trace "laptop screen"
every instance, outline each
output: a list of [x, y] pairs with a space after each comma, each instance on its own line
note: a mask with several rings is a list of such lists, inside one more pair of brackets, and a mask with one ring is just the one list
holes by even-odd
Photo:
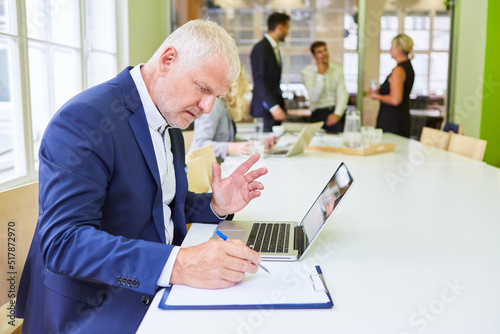
[[326, 185], [323, 190], [302, 220], [301, 224], [307, 237], [306, 245], [310, 244], [317, 235], [330, 216], [354, 181], [344, 163], [341, 164]]

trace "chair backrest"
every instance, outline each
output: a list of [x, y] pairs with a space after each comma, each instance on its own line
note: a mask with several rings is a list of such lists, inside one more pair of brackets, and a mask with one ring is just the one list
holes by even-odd
[[20, 279], [31, 243], [37, 222], [38, 214], [38, 182], [7, 190], [0, 193], [0, 220], [2, 223], [2, 227], [0, 231], [0, 240], [3, 250], [0, 254], [0, 268], [2, 268], [0, 275], [0, 315], [3, 319], [0, 323], [0, 333], [16, 333], [20, 328], [22, 323], [22, 319], [16, 319], [13, 326], [9, 323], [13, 314], [11, 301], [17, 293]]
[[206, 192], [210, 189], [211, 185], [209, 178], [208, 172], [206, 169], [206, 165], [203, 157], [197, 157], [186, 162], [187, 166], [187, 177], [189, 188], [188, 186], [189, 191], [197, 193], [201, 193]]
[[187, 131], [182, 131], [183, 136], [185, 145], [185, 152], [189, 152], [190, 147], [193, 140], [194, 134], [194, 130], [188, 130], [190, 131], [185, 130]]
[[467, 136], [452, 133], [448, 151], [463, 155], [477, 160], [482, 161], [484, 156], [487, 141]]
[[440, 148], [446, 150], [449, 146], [451, 135], [450, 133], [435, 129], [427, 127], [423, 127], [422, 132], [420, 138], [420, 142], [429, 145]]
[[201, 157], [202, 157], [204, 162], [205, 168], [208, 174], [210, 185], [212, 181], [212, 162], [216, 162], [216, 158], [214, 150], [212, 145], [211, 144], [199, 148], [194, 150], [190, 152], [186, 155], [186, 162], [187, 162], [196, 158]]
[[463, 135], [463, 125], [447, 122], [444, 126], [443, 129], [444, 132], [453, 132], [457, 134]]

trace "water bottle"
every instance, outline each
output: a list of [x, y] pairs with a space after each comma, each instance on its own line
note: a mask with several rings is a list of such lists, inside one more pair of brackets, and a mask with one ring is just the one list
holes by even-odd
[[343, 134], [344, 146], [352, 148], [358, 148], [361, 146], [362, 138], [360, 127], [360, 113], [357, 109], [351, 108], [346, 111], [344, 130]]

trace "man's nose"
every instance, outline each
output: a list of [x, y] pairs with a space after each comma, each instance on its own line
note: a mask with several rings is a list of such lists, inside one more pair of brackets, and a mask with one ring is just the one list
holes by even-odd
[[215, 102], [216, 96], [208, 95], [210, 96], [205, 96], [202, 98], [198, 104], [198, 108], [202, 110], [205, 113], [210, 113]]

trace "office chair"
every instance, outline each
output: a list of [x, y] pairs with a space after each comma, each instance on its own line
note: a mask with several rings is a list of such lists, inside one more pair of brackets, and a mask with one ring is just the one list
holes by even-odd
[[0, 297], [0, 313], [2, 317], [0, 324], [0, 333], [21, 333], [23, 319], [14, 319], [14, 327], [7, 322], [11, 321], [10, 315], [11, 299], [9, 296], [12, 289], [11, 282], [7, 280], [10, 275], [6, 272], [16, 272], [15, 288], [16, 294], [18, 290], [21, 276], [34, 233], [37, 222], [38, 214], [38, 182], [37, 182], [4, 191], [0, 193], [0, 220], [3, 224], [0, 234], [0, 244], [2, 245], [4, 253], [0, 258], [0, 266], [3, 270], [0, 281], [1, 292]]

